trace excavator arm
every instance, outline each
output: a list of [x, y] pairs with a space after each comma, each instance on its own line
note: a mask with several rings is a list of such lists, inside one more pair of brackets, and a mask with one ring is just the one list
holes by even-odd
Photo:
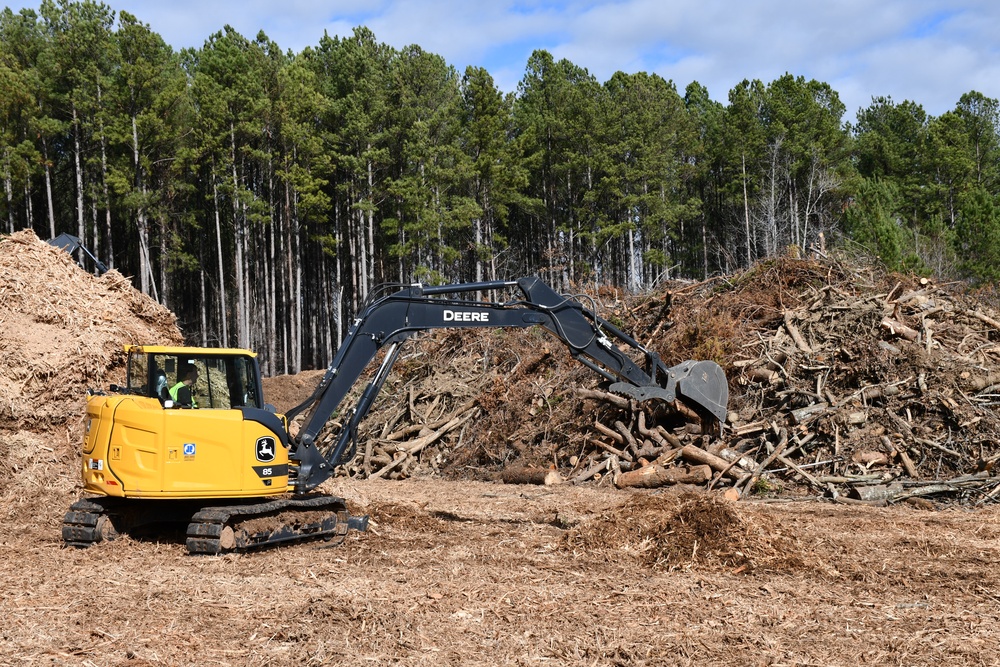
[[[291, 441], [290, 459], [298, 463], [297, 476], [291, 481], [297, 494], [307, 493], [332, 475], [336, 466], [354, 457], [357, 427], [364, 420], [398, 356], [401, 344], [418, 332], [439, 328], [525, 328], [540, 326], [565, 344], [572, 356], [612, 383], [609, 389], [640, 401], [659, 400], [670, 402], [678, 398], [702, 414], [723, 422], [727, 413], [728, 387], [723, 370], [713, 361], [687, 361], [668, 369], [657, 355], [584, 306], [579, 299], [560, 295], [535, 276], [514, 280], [433, 286], [411, 285], [369, 301], [350, 328], [331, 365], [311, 397], [287, 414], [289, 421], [308, 408], [310, 410], [298, 434]], [[382, 364], [363, 391], [356, 405], [344, 416], [346, 420], [334, 443], [322, 451], [315, 440], [377, 353], [385, 347], [386, 351]], [[463, 298], [459, 295], [504, 290], [517, 287], [524, 298], [501, 303]], [[618, 347], [623, 346], [644, 357], [644, 368], [638, 365]]]

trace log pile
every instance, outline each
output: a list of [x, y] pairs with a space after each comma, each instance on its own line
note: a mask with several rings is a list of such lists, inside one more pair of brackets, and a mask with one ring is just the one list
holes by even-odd
[[[875, 504], [943, 498], [969, 503], [991, 502], [1000, 495], [1000, 478], [991, 474], [999, 456], [1000, 421], [996, 409], [1000, 395], [1000, 318], [990, 295], [976, 295], [925, 280], [890, 279], [869, 268], [806, 262], [778, 267], [783, 288], [788, 288], [788, 272], [801, 271], [808, 275], [799, 289], [782, 294], [782, 306], [757, 322], [745, 317], [746, 332], [726, 366], [733, 393], [730, 420], [720, 438], [697, 434], [689, 425], [671, 433], [670, 447], [661, 447], [655, 458], [643, 456], [619, 428], [597, 427], [604, 439], [595, 443], [604, 452], [616, 486], [648, 486], [681, 482], [728, 488], [734, 497], [793, 493], [825, 496], [843, 502]], [[631, 419], [638, 436], [648, 432], [642, 410], [633, 405], [615, 418], [616, 427]]]
[[599, 293], [600, 302], [630, 331], [672, 365], [686, 359], [715, 358], [726, 371], [731, 387], [730, 416], [721, 432], [681, 406], [642, 405], [602, 390], [590, 371], [580, 369], [553, 343], [519, 342], [525, 332], [455, 332], [428, 336], [403, 369], [395, 389], [388, 387], [378, 409], [394, 415], [359, 439], [368, 443], [349, 475], [396, 478], [427, 471], [524, 483], [584, 483], [646, 488], [682, 484], [726, 490], [731, 497], [809, 495], [861, 503], [915, 502], [929, 498], [982, 504], [1000, 497], [1000, 478], [993, 475], [1000, 437], [1000, 316], [994, 296], [833, 260], [780, 260], [759, 265], [742, 275], [671, 288], [639, 299]]

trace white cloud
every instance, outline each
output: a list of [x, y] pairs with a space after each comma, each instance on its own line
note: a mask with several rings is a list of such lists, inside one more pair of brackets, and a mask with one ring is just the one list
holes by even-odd
[[616, 71], [651, 71], [674, 81], [680, 91], [697, 79], [715, 99], [725, 102], [729, 89], [746, 78], [770, 82], [786, 72], [827, 82], [840, 93], [849, 120], [875, 96], [891, 96], [896, 100], [911, 99], [936, 116], [953, 107], [962, 93], [975, 89], [991, 97], [1000, 98], [996, 34], [1000, 34], [1000, 5], [990, 0], [834, 0], [815, 4], [793, 0], [763, 0], [753, 3], [724, 0], [500, 0], [485, 2], [462, 0], [287, 0], [278, 4], [267, 0], [215, 1], [174, 0], [170, 3], [150, 3], [137, 0], [104, 0], [116, 9], [126, 9], [148, 24], [176, 48], [198, 46], [227, 23], [251, 39], [262, 29], [285, 50], [299, 51], [320, 41], [323, 31], [346, 37], [357, 24], [371, 28], [377, 39], [398, 48], [413, 44], [440, 55], [462, 73], [467, 64], [486, 67], [503, 90], [514, 91], [533, 49], [546, 49], [557, 58], [567, 58], [604, 82]]

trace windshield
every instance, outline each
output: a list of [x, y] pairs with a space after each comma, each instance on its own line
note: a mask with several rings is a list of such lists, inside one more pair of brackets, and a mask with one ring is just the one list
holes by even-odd
[[128, 392], [158, 398], [161, 402], [172, 400], [176, 403], [177, 390], [183, 385], [188, 386], [194, 407], [201, 409], [230, 409], [244, 407], [262, 408], [262, 402], [258, 392], [256, 366], [252, 357], [231, 355], [157, 354], [132, 353], [129, 358], [128, 375]]

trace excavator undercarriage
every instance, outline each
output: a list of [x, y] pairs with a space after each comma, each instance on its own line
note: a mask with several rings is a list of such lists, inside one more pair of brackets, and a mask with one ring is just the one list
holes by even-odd
[[185, 543], [191, 554], [215, 554], [246, 551], [294, 541], [323, 540], [333, 545], [342, 543], [349, 530], [367, 531], [368, 516], [351, 516], [343, 498], [317, 494], [304, 497], [284, 497], [266, 501], [204, 506], [201, 501], [142, 501], [105, 497], [85, 498], [74, 503], [64, 518], [62, 533], [66, 546], [85, 547], [105, 541], [112, 541], [122, 534], [139, 535], [152, 530], [160, 537], [165, 526], [179, 526], [185, 530]]

